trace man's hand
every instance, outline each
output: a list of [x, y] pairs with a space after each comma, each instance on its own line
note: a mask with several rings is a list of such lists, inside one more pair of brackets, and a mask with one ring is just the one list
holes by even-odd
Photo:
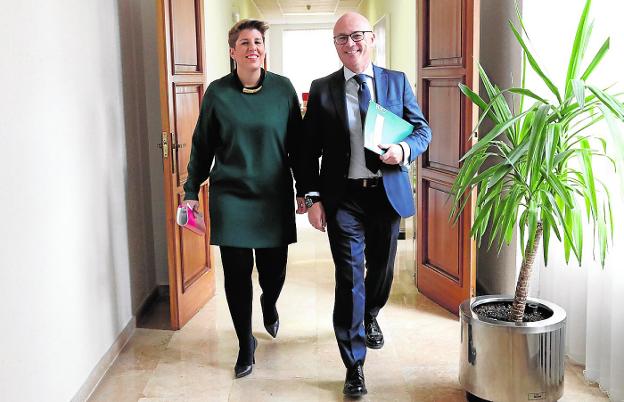
[[297, 207], [296, 213], [299, 214], [303, 214], [307, 212], [307, 207], [306, 209], [304, 197], [296, 197]]
[[394, 165], [399, 164], [403, 162], [403, 150], [400, 144], [379, 144], [378, 147], [383, 150], [387, 150], [384, 154], [380, 155], [380, 159], [384, 164]]
[[321, 201], [316, 202], [307, 210], [308, 214], [308, 218], [311, 225], [318, 230], [325, 232], [326, 224], [326, 218], [324, 209]]

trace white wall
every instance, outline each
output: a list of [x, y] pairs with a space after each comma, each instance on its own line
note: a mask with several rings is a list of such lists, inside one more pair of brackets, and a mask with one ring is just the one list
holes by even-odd
[[[522, 55], [520, 45], [516, 42], [508, 24], [508, 19], [513, 21], [518, 26], [514, 3], [510, 1], [490, 0], [481, 0], [480, 15], [481, 22], [480, 37], [480, 50], [479, 61], [492, 81], [502, 88], [520, 86]], [[518, 251], [516, 246], [515, 235], [510, 246], [504, 245], [499, 253], [496, 243], [491, 249], [487, 250], [490, 235], [488, 231], [477, 254], [477, 293], [482, 294], [514, 294], [516, 279], [516, 263]], [[486, 133], [493, 127], [489, 121], [485, 121], [480, 130], [481, 135]], [[486, 90], [481, 85], [480, 92], [482, 96], [486, 97]], [[482, 167], [483, 171], [492, 164], [488, 162]]]
[[210, 82], [227, 74], [230, 73], [228, 37], [228, 32], [234, 23], [233, 18], [233, 13], [239, 13], [240, 19], [249, 18], [246, 7], [240, 8], [235, 2], [219, 0], [204, 0], [205, 14], [205, 31], [207, 66], [207, 81]]
[[[137, 88], [137, 97], [141, 106], [142, 115], [145, 120], [140, 136], [144, 142], [144, 163], [149, 164], [149, 192], [146, 196], [144, 207], [149, 207], [150, 214], [148, 219], [151, 226], [150, 238], [152, 242], [152, 265], [148, 268], [152, 273], [156, 285], [168, 285], [167, 247], [162, 156], [160, 151], [157, 147], [161, 140], [160, 89], [157, 41], [156, 33], [157, 22], [155, 1], [139, 1], [123, 0], [130, 8], [134, 9], [135, 17], [122, 27], [128, 26], [134, 29], [133, 53], [137, 57], [136, 62], [131, 59], [123, 61], [124, 66], [135, 69], [135, 80], [125, 80], [124, 85], [127, 88], [136, 82], [144, 83]], [[120, 18], [124, 20], [122, 12]]]
[[[156, 2], [136, 2], [129, 0], [119, 0], [118, 4], [122, 81], [124, 108], [126, 159], [128, 175], [126, 185], [127, 190], [129, 254], [132, 296], [132, 310], [135, 314], [156, 285], [156, 268], [166, 269], [166, 241], [164, 225], [164, 204], [162, 186], [162, 165], [156, 144], [160, 139], [160, 122], [158, 72], [155, 33], [156, 19], [155, 14]], [[155, 174], [149, 170], [150, 160], [156, 160], [159, 169]]]
[[[128, 144], [124, 116], [118, 2], [113, 0], [62, 0], [51, 2], [24, 0], [4, 8], [0, 27], [3, 87], [0, 103], [0, 136], [4, 151], [1, 161], [0, 178], [3, 188], [0, 197], [3, 220], [0, 236], [0, 302], [3, 314], [1, 333], [3, 344], [0, 360], [0, 391], [5, 401], [68, 401], [73, 397], [94, 367], [132, 317], [130, 244], [146, 247], [128, 236], [128, 205], [142, 200], [141, 195], [129, 199], [127, 150]], [[144, 259], [145, 249], [135, 258]]]
[[364, 0], [359, 3], [358, 10], [367, 17], [372, 25], [376, 24], [385, 15], [388, 19], [387, 23], [389, 30], [387, 34], [389, 41], [389, 46], [385, 49], [390, 55], [390, 64], [388, 67], [395, 70], [403, 71], [407, 76], [410, 83], [414, 86], [416, 85], [416, 47], [417, 49], [416, 36], [417, 27], [416, 18], [416, 2], [412, 0]]
[[[0, 355], [0, 399], [10, 401], [66, 401], [74, 397], [157, 283], [167, 284], [166, 238], [161, 156], [157, 148], [161, 132], [156, 27], [156, 2], [125, 0], [63, 0], [50, 4], [25, 0], [4, 11], [0, 49], [4, 55], [0, 70], [5, 79], [0, 104], [0, 137], [6, 150], [1, 161], [0, 178], [4, 189], [0, 195], [0, 207], [6, 212], [0, 239], [0, 302], [6, 317], [1, 321], [4, 346]], [[209, 82], [229, 72], [227, 32], [232, 23], [232, 1], [207, 0], [206, 4], [207, 76]]]

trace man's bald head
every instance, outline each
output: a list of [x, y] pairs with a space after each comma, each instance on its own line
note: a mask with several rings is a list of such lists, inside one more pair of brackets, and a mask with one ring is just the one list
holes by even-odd
[[[333, 29], [335, 45], [338, 55], [343, 64], [352, 71], [356, 73], [362, 73], [371, 62], [371, 57], [370, 52], [374, 45], [375, 38], [369, 21], [361, 14], [354, 12], [347, 12], [339, 18], [335, 24]], [[354, 33], [363, 33], [363, 38], [356, 42], [352, 37]], [[342, 44], [338, 44], [339, 41], [346, 38], [346, 43]]]
[[370, 23], [367, 18], [360, 14], [355, 12], [347, 12], [340, 17], [336, 22], [334, 26], [334, 37], [340, 33], [339, 29], [341, 29], [346, 26], [357, 25], [362, 30], [372, 30]]

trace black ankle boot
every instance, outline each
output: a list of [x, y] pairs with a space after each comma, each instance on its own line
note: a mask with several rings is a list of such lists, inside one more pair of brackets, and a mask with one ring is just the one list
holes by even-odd
[[251, 355], [251, 359], [247, 356], [246, 358], [240, 354], [244, 351], [239, 350], [239, 353], [236, 364], [234, 368], [235, 378], [240, 378], [251, 374], [253, 368], [253, 364], [255, 364], [255, 352], [258, 343], [255, 337], [251, 337], [253, 338], [253, 349]]

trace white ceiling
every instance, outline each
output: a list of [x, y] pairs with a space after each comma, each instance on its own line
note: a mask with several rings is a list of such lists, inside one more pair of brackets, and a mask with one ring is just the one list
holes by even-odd
[[277, 24], [289, 24], [310, 23], [335, 22], [339, 16], [348, 11], [356, 11], [362, 0], [252, 0], [262, 15], [262, 18], [270, 23]]

